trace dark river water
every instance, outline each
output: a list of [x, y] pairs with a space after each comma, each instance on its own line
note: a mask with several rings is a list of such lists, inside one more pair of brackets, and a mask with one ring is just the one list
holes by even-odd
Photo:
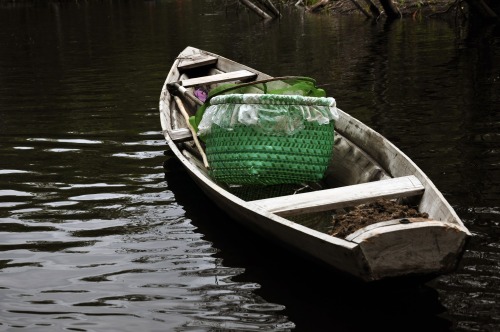
[[[343, 17], [310, 15], [294, 8], [284, 8], [282, 19], [264, 23], [258, 16], [220, 0], [106, 1], [66, 1], [0, 2], [0, 331], [437, 331], [500, 331], [500, 50], [499, 27], [489, 29], [489, 37], [467, 39], [465, 33], [443, 19], [404, 19], [390, 24], [365, 20], [363, 16]], [[456, 272], [418, 285], [360, 285], [295, 256], [247, 232], [210, 203], [179, 168], [164, 156], [166, 145], [161, 133], [158, 105], [161, 88], [175, 56], [188, 45], [215, 52], [272, 75], [300, 75], [313, 77], [336, 99], [339, 107], [379, 131], [406, 152], [435, 182], [474, 235]]]

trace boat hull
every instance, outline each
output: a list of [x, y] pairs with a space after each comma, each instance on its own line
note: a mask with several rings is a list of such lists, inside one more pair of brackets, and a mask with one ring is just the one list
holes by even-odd
[[[295, 222], [286, 217], [286, 212], [295, 213], [286, 204], [290, 197], [271, 198], [270, 206], [261, 202], [245, 200], [229, 192], [225, 186], [217, 183], [210, 177], [186, 130], [187, 123], [178, 113], [170, 87], [172, 83], [184, 80], [196, 81], [197, 70], [181, 68], [182, 61], [189, 61], [193, 63], [200, 59], [215, 61], [204, 65], [201, 80], [209, 80], [211, 74], [221, 78], [221, 73], [240, 71], [250, 71], [256, 74], [253, 79], [269, 79], [271, 76], [212, 53], [193, 48], [188, 46], [174, 62], [163, 87], [160, 98], [160, 116], [163, 133], [170, 149], [205, 195], [233, 219], [257, 234], [283, 245], [296, 253], [301, 254], [363, 281], [372, 281], [396, 277], [435, 275], [452, 272], [456, 269], [470, 234], [454, 210], [427, 176], [401, 151], [381, 135], [347, 113], [339, 110], [340, 117], [335, 124], [336, 138], [334, 157], [324, 180], [334, 187], [343, 181], [341, 187], [348, 190], [356, 184], [367, 187], [370, 182], [388, 179], [401, 179], [409, 176], [419, 184], [413, 195], [418, 195], [417, 201], [418, 209], [429, 214], [429, 219], [423, 221], [404, 218], [379, 222], [363, 228], [344, 238], [335, 237]], [[317, 196], [310, 196], [312, 203], [306, 208], [314, 212], [333, 207], [333, 199], [321, 206], [314, 201], [329, 200], [330, 190], [316, 194], [312, 193], [307, 195], [322, 195], [320, 200]], [[267, 208], [276, 204], [286, 207], [284, 212]], [[197, 105], [185, 99], [186, 106], [194, 111]], [[364, 201], [375, 196], [368, 195], [352, 201]], [[186, 141], [176, 136], [178, 132], [185, 132]], [[376, 189], [378, 195], [393, 196]], [[339, 192], [332, 188], [331, 197]]]

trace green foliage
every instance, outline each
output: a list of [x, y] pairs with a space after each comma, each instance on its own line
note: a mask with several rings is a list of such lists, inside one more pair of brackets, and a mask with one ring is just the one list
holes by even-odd
[[294, 94], [306, 96], [317, 97], [326, 97], [326, 92], [322, 89], [315, 87], [315, 81], [311, 79], [303, 77], [297, 79], [285, 81], [289, 86], [269, 91], [268, 94]]
[[222, 84], [213, 89], [208, 93], [208, 97], [204, 104], [199, 107], [195, 115], [190, 117], [189, 121], [192, 127], [198, 132], [198, 125], [201, 121], [204, 113], [209, 104], [210, 99], [217, 95], [230, 93], [241, 94], [253, 93], [268, 94], [275, 94], [298, 95], [314, 97], [326, 97], [326, 92], [322, 89], [316, 87], [316, 82], [314, 79], [307, 77], [294, 77], [292, 78], [274, 81], [264, 82], [240, 86], [239, 84], [231, 83]]

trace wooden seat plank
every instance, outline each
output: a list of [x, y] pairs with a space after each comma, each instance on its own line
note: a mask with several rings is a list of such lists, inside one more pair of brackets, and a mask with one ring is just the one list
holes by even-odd
[[191, 132], [188, 128], [181, 128], [177, 129], [167, 130], [169, 136], [174, 142], [178, 143], [191, 140], [193, 139]]
[[185, 58], [181, 58], [180, 57], [178, 66], [177, 66], [180, 71], [195, 68], [200, 67], [217, 63], [217, 58], [213, 56], [204, 54], [195, 54]]
[[247, 70], [240, 70], [238, 71], [230, 72], [212, 75], [193, 78], [189, 79], [181, 80], [180, 85], [184, 87], [192, 87], [192, 86], [208, 84], [219, 83], [231, 81], [243, 80], [248, 79], [253, 79], [258, 75], [254, 73]]
[[389, 199], [393, 198], [415, 196], [423, 193], [424, 187], [416, 177], [412, 175], [410, 176], [400, 177], [383, 180], [336, 188], [279, 197], [251, 201], [255, 204], [271, 212], [282, 216], [297, 215], [334, 209], [366, 203], [381, 198], [385, 198]]

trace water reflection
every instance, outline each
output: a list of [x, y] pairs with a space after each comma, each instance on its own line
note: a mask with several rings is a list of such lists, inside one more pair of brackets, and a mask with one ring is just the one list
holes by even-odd
[[[283, 314], [295, 318], [293, 324], [300, 330], [314, 322], [314, 329], [319, 331], [351, 329], [360, 331], [370, 329], [419, 331], [426, 330], [443, 330], [451, 324], [448, 320], [436, 316], [446, 310], [439, 302], [438, 293], [433, 289], [413, 280], [399, 284], [383, 283], [369, 286], [352, 280], [346, 276], [317, 265], [270, 243], [241, 227], [212, 205], [185, 173], [180, 172], [175, 161], [171, 161], [167, 166], [166, 180], [170, 189], [174, 192], [176, 201], [184, 207], [186, 215], [212, 245], [218, 249], [216, 256], [227, 266], [245, 266], [244, 273], [233, 276], [233, 282], [247, 282], [258, 281], [258, 287], [254, 286], [256, 294], [264, 293], [268, 300], [279, 299], [283, 309]], [[213, 217], [208, 224], [205, 217], [207, 214]], [[245, 307], [248, 305], [244, 302], [238, 304]], [[365, 319], [359, 320], [361, 314]], [[307, 310], [307, 315], [302, 314]]]

